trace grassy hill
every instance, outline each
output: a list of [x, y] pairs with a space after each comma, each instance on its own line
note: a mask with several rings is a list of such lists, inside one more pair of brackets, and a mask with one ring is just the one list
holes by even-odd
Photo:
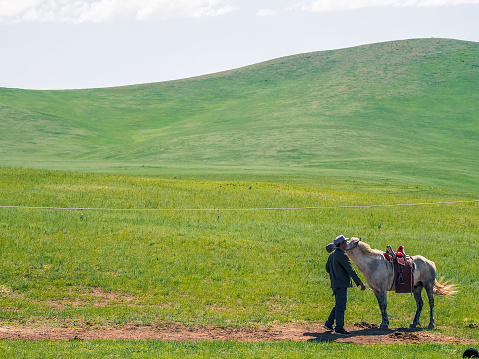
[[420, 39], [366, 45], [352, 48], [295, 55], [225, 72], [182, 80], [114, 88], [53, 91], [38, 91], [0, 88], [0, 165], [5, 166], [163, 175], [218, 176], [255, 176], [264, 175], [342, 178], [379, 183], [389, 182], [435, 186], [476, 193], [479, 174], [479, 43], [440, 39]]

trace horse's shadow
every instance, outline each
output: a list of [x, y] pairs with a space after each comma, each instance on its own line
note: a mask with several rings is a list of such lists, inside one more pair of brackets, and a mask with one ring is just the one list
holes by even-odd
[[302, 335], [305, 336], [312, 337], [306, 340], [308, 341], [327, 342], [334, 342], [339, 340], [343, 342], [349, 339], [353, 340], [362, 337], [365, 339], [368, 337], [384, 337], [400, 339], [402, 338], [415, 339], [414, 332], [422, 331], [424, 328], [406, 328], [388, 329], [366, 328], [355, 330], [351, 330], [349, 335], [338, 335], [328, 331], [324, 332], [307, 332]]

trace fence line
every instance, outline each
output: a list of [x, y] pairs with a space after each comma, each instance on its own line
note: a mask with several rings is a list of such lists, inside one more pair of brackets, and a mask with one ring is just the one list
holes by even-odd
[[479, 201], [479, 200], [464, 200], [462, 201], [414, 203], [387, 204], [359, 205], [331, 206], [292, 207], [262, 208], [99, 208], [77, 207], [69, 207], [25, 206], [9, 206], [1, 205], [0, 208], [23, 209], [59, 210], [97, 211], [212, 211], [216, 212], [227, 211], [259, 211], [282, 210], [297, 210], [320, 209], [335, 209], [358, 208], [369, 208], [388, 207], [411, 206], [436, 205], [445, 204], [474, 203]]

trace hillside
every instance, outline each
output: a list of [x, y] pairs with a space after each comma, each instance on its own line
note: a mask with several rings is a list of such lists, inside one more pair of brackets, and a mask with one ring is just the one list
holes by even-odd
[[478, 193], [479, 167], [479, 43], [440, 39], [419, 39], [375, 44], [346, 49], [295, 55], [225, 72], [182, 80], [114, 88], [54, 91], [38, 91], [0, 88], [0, 166], [7, 166], [89, 171], [141, 173], [160, 175], [191, 174], [200, 177], [208, 173], [295, 176], [324, 176], [375, 182], [394, 181], [401, 183], [444, 187]]

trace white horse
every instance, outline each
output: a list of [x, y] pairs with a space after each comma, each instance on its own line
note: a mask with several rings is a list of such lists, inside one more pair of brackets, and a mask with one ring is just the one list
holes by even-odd
[[[354, 237], [349, 241], [346, 253], [353, 261], [364, 276], [367, 283], [376, 296], [382, 316], [382, 322], [379, 329], [387, 329], [389, 325], [389, 321], [387, 313], [387, 291], [395, 290], [394, 271], [393, 264], [386, 260], [382, 251], [374, 249], [359, 239]], [[417, 309], [414, 319], [410, 327], [413, 328], [419, 326], [419, 319], [423, 305], [421, 293], [422, 289], [425, 288], [429, 301], [430, 315], [429, 328], [434, 328], [434, 318], [433, 314], [434, 304], [434, 299], [433, 295], [447, 295], [455, 293], [454, 286], [447, 283], [443, 283], [436, 281], [436, 268], [435, 263], [420, 255], [412, 256], [415, 266], [413, 273], [413, 291]]]

